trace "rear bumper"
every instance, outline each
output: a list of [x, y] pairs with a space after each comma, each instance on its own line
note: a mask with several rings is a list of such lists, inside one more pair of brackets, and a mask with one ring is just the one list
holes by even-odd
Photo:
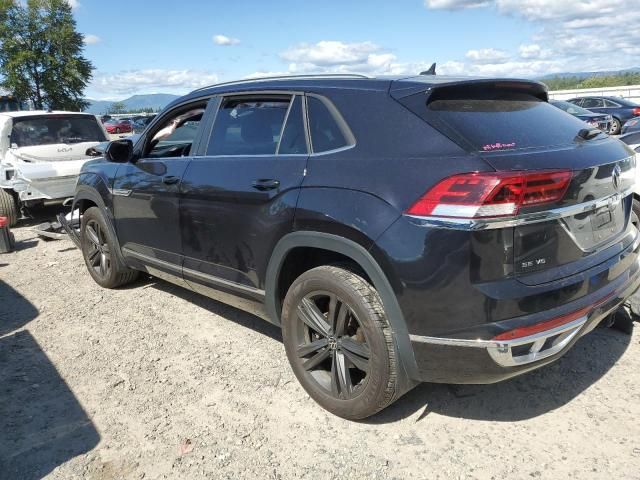
[[[409, 335], [418, 367], [419, 380], [426, 382], [474, 384], [495, 383], [527, 372], [555, 361], [570, 349], [580, 337], [590, 332], [606, 317], [622, 305], [640, 286], [640, 272], [636, 266], [634, 273], [621, 279], [605, 297], [600, 293], [598, 298], [591, 298], [591, 308], [585, 314], [574, 320], [565, 324], [512, 340], [479, 340], [456, 338]], [[585, 308], [584, 301], [574, 309]]]

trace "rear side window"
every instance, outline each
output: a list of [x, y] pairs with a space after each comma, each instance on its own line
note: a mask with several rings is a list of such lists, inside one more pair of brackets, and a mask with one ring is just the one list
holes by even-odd
[[558, 108], [530, 94], [481, 88], [475, 90], [461, 88], [452, 95], [433, 92], [433, 101], [414, 101], [408, 104], [404, 98], [401, 102], [447, 136], [468, 149], [487, 152], [570, 144], [575, 141], [576, 134], [585, 127], [584, 122], [572, 116], [568, 115]]
[[274, 155], [279, 142], [290, 101], [289, 98], [255, 97], [231, 98], [224, 100], [217, 114], [207, 153], [209, 155]]
[[309, 125], [312, 147], [314, 153], [329, 151], [345, 147], [349, 145], [348, 141], [336, 118], [325, 103], [316, 97], [307, 96]]
[[621, 107], [621, 105], [612, 101], [605, 99], [604, 98], [605, 105], [606, 107], [617, 108]]
[[604, 106], [604, 101], [603, 99], [595, 98], [585, 98], [582, 104], [582, 107], [587, 109], [592, 108], [603, 108]]
[[36, 146], [54, 144], [74, 144], [88, 142], [102, 142], [107, 140], [95, 117], [91, 116], [69, 115], [50, 115], [52, 116], [29, 118], [14, 118], [10, 142], [20, 147]]

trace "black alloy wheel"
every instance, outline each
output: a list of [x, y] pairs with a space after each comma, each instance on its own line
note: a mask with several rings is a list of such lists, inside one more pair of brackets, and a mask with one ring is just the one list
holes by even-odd
[[351, 399], [359, 394], [367, 380], [367, 375], [370, 370], [370, 352], [365, 333], [360, 324], [356, 315], [351, 307], [335, 294], [330, 292], [317, 291], [306, 295], [298, 305], [296, 314], [301, 324], [296, 330], [298, 343], [297, 355], [302, 366], [312, 380], [321, 388], [336, 398]]
[[106, 279], [111, 275], [112, 264], [111, 251], [105, 233], [101, 227], [97, 220], [89, 220], [86, 224], [84, 232], [88, 241], [89, 249], [87, 253], [87, 262], [89, 267], [93, 269], [94, 273], [102, 279]]

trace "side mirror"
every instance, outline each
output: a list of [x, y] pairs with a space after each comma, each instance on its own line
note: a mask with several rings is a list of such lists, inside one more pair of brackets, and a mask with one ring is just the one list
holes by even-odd
[[104, 152], [105, 159], [108, 161], [118, 163], [125, 163], [131, 161], [133, 157], [133, 144], [131, 140], [127, 139], [121, 139], [110, 142], [107, 146]]

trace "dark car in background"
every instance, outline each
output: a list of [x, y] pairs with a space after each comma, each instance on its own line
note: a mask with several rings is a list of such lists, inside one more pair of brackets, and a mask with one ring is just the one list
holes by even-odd
[[629, 120], [624, 124], [621, 130], [621, 134], [623, 134], [635, 132], [640, 132], [640, 117], [636, 117]]
[[376, 78], [352, 75], [246, 80], [200, 89], [171, 103], [134, 143], [126, 138], [109, 143], [104, 157], [85, 164], [77, 185], [73, 208], [82, 213], [79, 233], [62, 216], [58, 217], [81, 250], [90, 276], [102, 287], [113, 288], [132, 282], [140, 270], [253, 313], [281, 327], [284, 347], [295, 376], [313, 399], [333, 413], [351, 419], [365, 418], [386, 407], [419, 382], [490, 383], [504, 380], [553, 362], [617, 309], [640, 285], [638, 218], [632, 208], [636, 156], [627, 146], [549, 104], [545, 85], [529, 80], [456, 78], [431, 75]]
[[611, 115], [594, 113], [567, 101], [551, 100], [549, 103], [562, 110], [586, 122], [586, 123], [603, 131], [609, 133], [611, 129], [612, 119]]
[[133, 131], [134, 125], [132, 121], [128, 119], [113, 119], [105, 121], [104, 125], [105, 128], [109, 134], [132, 133]]
[[612, 115], [612, 125], [610, 131], [611, 134], [619, 134], [623, 125], [630, 119], [640, 115], [640, 105], [620, 97], [602, 96], [592, 96], [588, 97], [578, 97], [568, 100], [568, 101], [593, 112]]
[[149, 124], [154, 119], [156, 115], [149, 115], [147, 116], [137, 116], [132, 118], [133, 122], [134, 133], [141, 133]]

